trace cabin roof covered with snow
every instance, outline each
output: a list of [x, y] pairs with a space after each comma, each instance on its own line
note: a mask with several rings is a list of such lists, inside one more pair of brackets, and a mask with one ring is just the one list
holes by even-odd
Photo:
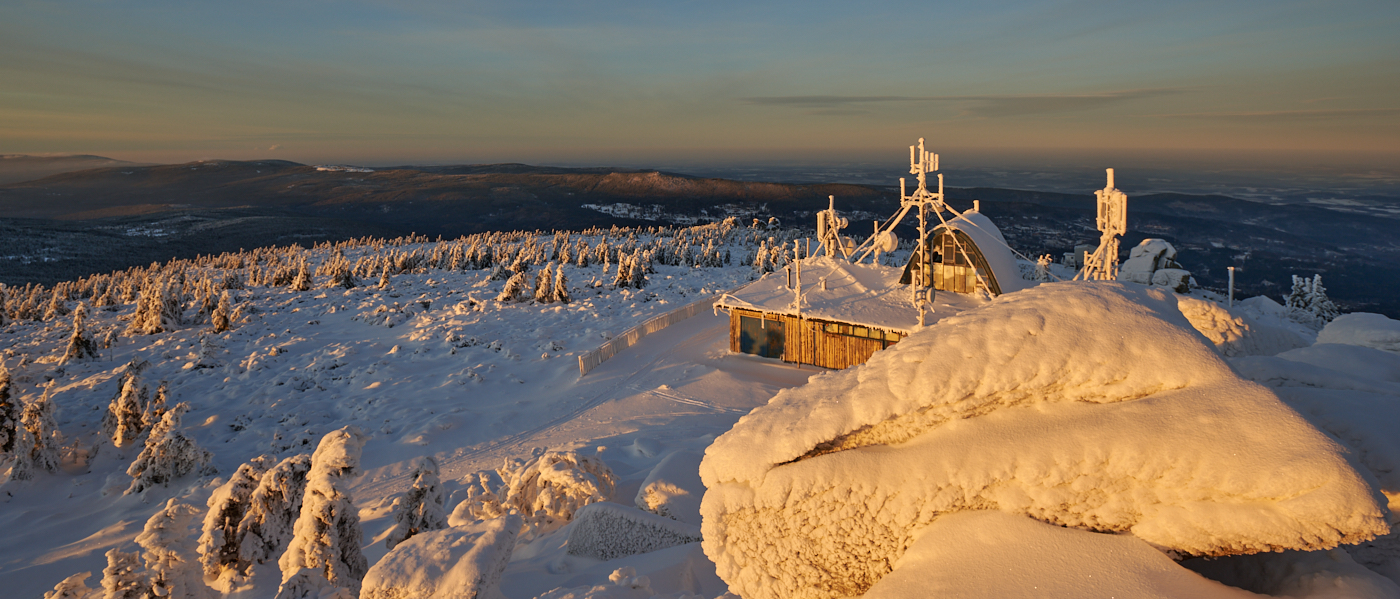
[[[750, 310], [770, 314], [799, 315], [806, 319], [826, 320], [875, 328], [907, 335], [917, 328], [918, 314], [912, 303], [909, 286], [898, 284], [902, 268], [867, 264], [855, 264], [845, 260], [820, 256], [802, 259], [802, 274], [803, 304], [800, 311], [793, 307], [794, 291], [787, 286], [786, 273], [781, 271], [768, 274], [733, 293], [723, 295], [715, 304], [721, 308]], [[952, 293], [938, 292], [934, 311], [925, 314], [925, 323], [930, 324], [944, 317], [981, 305], [984, 299]], [[820, 283], [826, 278], [826, 290]]]

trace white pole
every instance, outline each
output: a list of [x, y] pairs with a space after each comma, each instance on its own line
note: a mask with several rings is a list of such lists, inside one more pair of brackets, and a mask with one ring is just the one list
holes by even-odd
[[1228, 269], [1229, 276], [1228, 299], [1228, 306], [1233, 308], [1233, 298], [1235, 283], [1235, 272], [1236, 268], [1233, 266], [1229, 266]]

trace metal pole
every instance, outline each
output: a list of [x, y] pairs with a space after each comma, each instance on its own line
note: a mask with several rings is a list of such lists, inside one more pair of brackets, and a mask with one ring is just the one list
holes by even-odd
[[1233, 266], [1229, 266], [1228, 269], [1229, 276], [1228, 299], [1228, 307], [1233, 307], [1233, 298], [1235, 283], [1235, 272], [1236, 268]]

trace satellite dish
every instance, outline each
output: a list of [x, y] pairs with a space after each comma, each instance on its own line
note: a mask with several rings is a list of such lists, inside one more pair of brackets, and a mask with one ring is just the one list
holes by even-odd
[[895, 251], [898, 247], [898, 239], [893, 231], [887, 230], [879, 233], [874, 240], [874, 246], [881, 252], [887, 253]]

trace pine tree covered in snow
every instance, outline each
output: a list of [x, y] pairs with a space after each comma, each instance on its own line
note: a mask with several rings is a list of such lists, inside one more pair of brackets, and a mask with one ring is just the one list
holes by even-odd
[[11, 480], [31, 480], [35, 471], [45, 471], [52, 472], [58, 470], [60, 463], [59, 451], [62, 445], [62, 437], [57, 427], [54, 414], [54, 405], [50, 398], [55, 382], [50, 382], [40, 398], [24, 404], [18, 426], [15, 431], [16, 438], [12, 448], [9, 470], [0, 482]]
[[368, 569], [368, 562], [361, 550], [362, 533], [357, 509], [345, 487], [358, 472], [361, 451], [367, 438], [358, 428], [351, 426], [329, 433], [324, 437], [313, 455], [301, 512], [294, 526], [294, 537], [279, 562], [284, 581], [277, 595], [278, 599], [305, 596], [305, 585], [309, 582], [302, 570], [310, 569], [333, 585], [350, 590], [353, 595], [358, 593], [361, 581]]
[[86, 581], [93, 574], [89, 571], [72, 575], [57, 584], [52, 591], [46, 592], [42, 599], [89, 599], [99, 599], [91, 593], [95, 590], [87, 586]]
[[101, 586], [104, 592], [101, 599], [146, 599], [151, 596], [151, 588], [150, 580], [140, 562], [138, 553], [123, 552], [117, 549], [111, 549], [105, 554], [109, 565], [103, 570]]
[[528, 276], [526, 272], [518, 272], [507, 280], [506, 285], [496, 299], [499, 302], [513, 302], [520, 301], [523, 292], [527, 284], [527, 278]]
[[13, 452], [17, 437], [21, 412], [12, 395], [12, 381], [10, 371], [0, 362], [0, 459]]
[[181, 298], [181, 283], [173, 278], [156, 277], [147, 279], [141, 290], [137, 303], [137, 308], [125, 332], [130, 335], [148, 335], [168, 331], [183, 323], [183, 302]]
[[1315, 274], [1309, 286], [1306, 299], [1307, 311], [1324, 324], [1331, 321], [1339, 315], [1340, 311], [1336, 305], [1327, 297], [1326, 289], [1322, 284], [1321, 274]]
[[[147, 430], [153, 430], [162, 420], [167, 410], [168, 388], [168, 382], [160, 381], [154, 396], [142, 406], [141, 415], [142, 429]], [[146, 395], [143, 389], [142, 395], [143, 399]]]
[[155, 485], [167, 485], [170, 481], [194, 472], [213, 473], [209, 465], [213, 454], [199, 446], [179, 430], [183, 413], [189, 410], [189, 404], [182, 402], [169, 409], [151, 432], [143, 450], [128, 468], [127, 474], [134, 479], [125, 494], [139, 493]]
[[1292, 287], [1290, 293], [1285, 299], [1284, 306], [1290, 310], [1302, 310], [1306, 308], [1308, 291], [1308, 280], [1296, 275], [1292, 275]]
[[552, 303], [554, 300], [554, 289], [553, 278], [555, 270], [554, 263], [551, 262], [541, 269], [536, 278], [534, 290], [534, 299], [540, 303]]
[[298, 269], [290, 284], [290, 288], [294, 291], [308, 291], [311, 287], [311, 276], [307, 269], [306, 259], [302, 257], [298, 264]]
[[584, 505], [609, 499], [614, 491], [616, 478], [612, 471], [600, 458], [569, 451], [545, 453], [528, 461], [508, 461], [493, 473], [480, 473], [467, 489], [467, 498], [452, 512], [453, 523], [495, 518], [510, 513], [516, 513], [524, 517], [526, 528], [520, 535], [526, 539], [555, 530], [571, 520], [575, 511]]
[[207, 502], [208, 510], [204, 519], [198, 546], [198, 551], [206, 579], [212, 580], [240, 578], [248, 574], [252, 562], [240, 557], [243, 538], [240, 534], [240, 525], [248, 514], [253, 493], [257, 490], [271, 460], [271, 456], [263, 456], [241, 465], [228, 481], [213, 492]]
[[239, 560], [246, 563], [263, 563], [280, 556], [293, 536], [294, 525], [301, 511], [307, 476], [311, 468], [312, 455], [302, 454], [286, 458], [263, 474], [255, 490], [250, 495], [246, 512], [238, 525], [236, 535], [240, 539]]
[[109, 405], [104, 422], [104, 430], [112, 439], [115, 446], [124, 447], [130, 444], [147, 430], [142, 417], [147, 400], [147, 390], [142, 384], [139, 374], [140, 368], [129, 365], [124, 377], [120, 392]]
[[175, 599], [204, 599], [211, 596], [209, 589], [204, 583], [200, 566], [196, 558], [195, 545], [189, 528], [198, 512], [194, 507], [171, 497], [164, 507], [147, 520], [143, 532], [137, 535], [135, 540], [144, 550], [143, 556], [149, 576], [153, 596]]
[[85, 328], [86, 310], [84, 304], [80, 302], [73, 312], [73, 330], [67, 347], [61, 361], [61, 365], [73, 361], [100, 357], [96, 343], [87, 332]]
[[554, 280], [554, 289], [553, 294], [555, 301], [565, 304], [572, 303], [572, 297], [569, 291], [568, 280], [564, 272], [564, 264], [562, 263], [558, 266]]
[[431, 457], [421, 457], [415, 461], [413, 475], [414, 483], [404, 495], [394, 500], [391, 509], [395, 525], [386, 540], [386, 548], [392, 550], [396, 545], [421, 532], [447, 528], [447, 515], [444, 509], [445, 499], [439, 477], [439, 469], [436, 460]]
[[223, 332], [229, 330], [232, 325], [232, 309], [230, 296], [227, 290], [222, 290], [217, 304], [210, 316], [210, 323], [215, 333]]

